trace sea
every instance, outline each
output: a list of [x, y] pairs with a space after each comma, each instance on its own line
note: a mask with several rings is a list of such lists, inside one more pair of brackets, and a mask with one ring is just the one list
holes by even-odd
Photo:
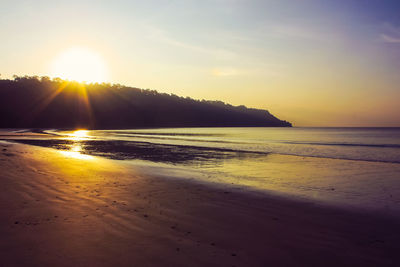
[[287, 197], [292, 197], [304, 201], [362, 209], [400, 216], [400, 128], [304, 128], [300, 127], [278, 128], [247, 127], [245, 128], [174, 128], [152, 129], [94, 130], [65, 131], [56, 129], [35, 131], [39, 136], [24, 135], [32, 130], [16, 129], [12, 130], [18, 137], [1, 134], [0, 138], [27, 144], [54, 148], [71, 156], [84, 155], [95, 157], [105, 157], [114, 160], [123, 160], [129, 164], [140, 166], [150, 165], [152, 171], [161, 175], [182, 176], [183, 179], [188, 179], [225, 186], [227, 189], [277, 194]]

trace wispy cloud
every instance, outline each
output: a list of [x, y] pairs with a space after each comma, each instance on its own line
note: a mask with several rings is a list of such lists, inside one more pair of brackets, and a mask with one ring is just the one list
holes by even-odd
[[385, 34], [381, 34], [381, 36], [380, 36], [382, 41], [386, 43], [400, 43], [400, 36], [398, 37], [388, 36], [390, 35]]
[[245, 68], [225, 66], [213, 68], [210, 73], [214, 76], [224, 77], [231, 76], [250, 76], [279, 77], [283, 75], [283, 71], [281, 67], [266, 65], [261, 64], [260, 66], [251, 68]]
[[240, 74], [239, 70], [238, 70], [234, 68], [216, 68], [212, 69], [212, 74], [215, 76], [235, 76], [239, 74]]
[[237, 58], [237, 54], [230, 50], [225, 49], [211, 48], [206, 46], [196, 45], [190, 43], [186, 41], [175, 39], [169, 35], [167, 32], [155, 27], [150, 27], [148, 32], [150, 33], [149, 36], [151, 38], [164, 43], [170, 45], [199, 53], [206, 54], [211, 56], [217, 59], [228, 60], [232, 60]]
[[380, 36], [380, 41], [387, 43], [400, 43], [400, 27], [396, 27], [395, 25], [389, 23], [385, 23], [384, 25], [383, 23], [383, 27], [382, 31], [385, 33], [381, 33]]
[[294, 22], [290, 23], [278, 23], [269, 21], [265, 21], [256, 29], [255, 33], [262, 36], [273, 39], [286, 40], [311, 41], [330, 41], [336, 39], [340, 36], [340, 30], [338, 29], [327, 27], [323, 28], [317, 25], [312, 25], [305, 23], [300, 23], [296, 25]]

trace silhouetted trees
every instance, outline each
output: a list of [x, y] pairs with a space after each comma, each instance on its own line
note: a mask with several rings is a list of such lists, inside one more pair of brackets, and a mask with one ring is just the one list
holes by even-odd
[[13, 80], [0, 80], [0, 128], [79, 128], [102, 129], [162, 127], [203, 127], [268, 126], [280, 126], [291, 127], [290, 123], [278, 119], [265, 110], [254, 109], [243, 106], [236, 107], [219, 101], [194, 100], [188, 97], [180, 97], [173, 94], [159, 93], [155, 90], [141, 89], [123, 86], [119, 84], [96, 83], [86, 84], [54, 78], [43, 77], [15, 76]]

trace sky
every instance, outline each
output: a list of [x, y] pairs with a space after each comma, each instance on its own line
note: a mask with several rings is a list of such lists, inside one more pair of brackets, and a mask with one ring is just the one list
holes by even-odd
[[266, 109], [281, 119], [288, 120], [296, 126], [400, 126], [400, 1], [370, 0], [270, 0], [258, 1], [254, 0], [150, 1], [74, 1], [35, 1], [1, 0], [0, 17], [0, 78], [10, 78], [14, 75], [56, 76], [53, 62], [71, 48], [78, 47], [91, 51], [101, 58], [107, 68], [107, 81], [140, 88], [147, 88], [197, 99], [220, 100], [231, 104]]

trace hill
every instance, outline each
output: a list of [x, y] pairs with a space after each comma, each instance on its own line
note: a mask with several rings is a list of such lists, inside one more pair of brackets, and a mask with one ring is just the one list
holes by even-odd
[[181, 97], [171, 94], [159, 93], [155, 90], [141, 89], [114, 84], [99, 83], [86, 84], [61, 80], [60, 78], [50, 79], [46, 77], [16, 77], [12, 80], [0, 79], [0, 128], [77, 128], [100, 129], [144, 128], [161, 127], [290, 127], [291, 123], [280, 120], [265, 110], [249, 108], [242, 106], [234, 106], [218, 101], [195, 100], [187, 97]]

